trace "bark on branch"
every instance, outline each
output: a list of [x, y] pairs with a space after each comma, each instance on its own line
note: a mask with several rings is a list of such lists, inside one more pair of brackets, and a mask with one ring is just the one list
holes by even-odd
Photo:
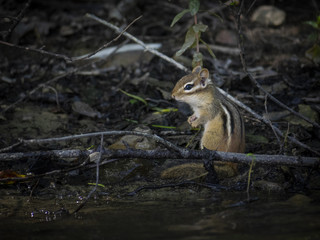
[[[51, 142], [71, 140], [81, 138], [93, 137], [102, 135], [106, 136], [121, 135], [136, 135], [150, 138], [162, 144], [167, 149], [142, 150], [136, 149], [114, 150], [104, 149], [102, 152], [103, 156], [110, 158], [133, 158], [156, 159], [185, 159], [185, 162], [190, 162], [190, 159], [205, 159], [241, 163], [251, 163], [253, 159], [257, 163], [271, 165], [284, 165], [310, 167], [314, 167], [320, 164], [320, 159], [311, 157], [302, 157], [279, 155], [264, 155], [256, 154], [250, 156], [246, 154], [221, 152], [205, 150], [193, 150], [181, 148], [166, 140], [156, 135], [139, 132], [129, 131], [108, 131], [106, 132], [100, 132], [83, 134], [56, 138], [21, 140], [23, 144], [29, 145], [34, 144], [50, 143]], [[28, 152], [24, 153], [20, 152], [14, 153], [4, 153], [0, 154], [0, 161], [16, 161], [31, 158], [70, 158], [87, 157], [95, 151], [91, 150], [53, 150], [51, 151], [44, 151]]]
[[[154, 159], [184, 159], [187, 164], [190, 160], [201, 159], [214, 160], [239, 163], [245, 163], [250, 164], [254, 160], [257, 164], [272, 165], [283, 165], [305, 167], [316, 167], [320, 162], [320, 158], [308, 157], [303, 157], [279, 155], [266, 155], [256, 154], [251, 156], [246, 154], [222, 152], [206, 150], [185, 150], [184, 154], [165, 149], [145, 150], [136, 149], [114, 150], [104, 149], [102, 152], [102, 156], [110, 158], [140, 158], [153, 160]], [[31, 158], [51, 158], [55, 159], [60, 158], [73, 158], [86, 157], [95, 152], [92, 150], [52, 150], [48, 151], [23, 152], [9, 153], [0, 153], [0, 161], [14, 161], [23, 160]], [[180, 161], [179, 163], [184, 163]]]

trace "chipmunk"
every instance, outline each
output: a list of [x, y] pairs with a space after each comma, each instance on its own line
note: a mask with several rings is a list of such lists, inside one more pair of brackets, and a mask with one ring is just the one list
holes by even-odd
[[223, 95], [219, 91], [215, 86], [209, 76], [209, 71], [201, 66], [197, 66], [193, 70], [191, 74], [185, 76], [178, 81], [172, 91], [172, 98], [178, 101], [184, 102], [190, 105], [194, 112], [188, 119], [189, 124], [193, 127], [204, 126], [203, 134], [201, 140], [201, 149], [205, 148], [213, 150], [228, 152], [244, 152], [245, 148], [245, 133], [244, 124], [240, 113], [236, 106], [232, 103]]

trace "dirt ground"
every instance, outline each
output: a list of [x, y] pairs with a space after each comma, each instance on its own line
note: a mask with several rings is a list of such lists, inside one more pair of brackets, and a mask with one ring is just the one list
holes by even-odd
[[[1, 0], [0, 30], [2, 34], [0, 45], [0, 136], [0, 149], [15, 143], [20, 139], [46, 138], [109, 130], [133, 130], [140, 126], [182, 147], [191, 141], [190, 148], [198, 149], [200, 136], [197, 131], [191, 130], [186, 121], [191, 112], [186, 106], [179, 106], [179, 111], [174, 111], [178, 106], [169, 96], [174, 85], [185, 73], [166, 61], [144, 51], [130, 51], [86, 60], [69, 62], [60, 57], [32, 51], [31, 48], [74, 58], [90, 53], [114, 39], [119, 34], [84, 15], [89, 12], [123, 29], [136, 18], [142, 15], [127, 31], [145, 43], [161, 44], [160, 52], [172, 57], [183, 44], [186, 31], [193, 21], [189, 14], [185, 16], [171, 29], [170, 24], [175, 15], [188, 6], [188, 1], [158, 1], [136, 0], [108, 1], [45, 1], [33, 0], [20, 21], [9, 36], [8, 31], [13, 23], [12, 17], [17, 17], [28, 1]], [[291, 108], [305, 115], [315, 122], [319, 122], [320, 105], [319, 101], [320, 75], [319, 65], [306, 57], [306, 52], [314, 43], [309, 39], [315, 30], [304, 22], [316, 20], [317, 10], [313, 1], [258, 1], [252, 6], [246, 2], [245, 14], [241, 17], [245, 55], [249, 71], [267, 91]], [[201, 1], [199, 21], [209, 26], [208, 31], [201, 37], [211, 45], [217, 59], [212, 58], [203, 47], [204, 66], [209, 69], [217, 85], [261, 115], [269, 114], [271, 121], [287, 135], [292, 136], [316, 150], [320, 151], [319, 129], [291, 114], [265, 97], [263, 93], [253, 85], [243, 72], [238, 52], [238, 41], [236, 17], [238, 6], [222, 6], [219, 1]], [[315, 156], [315, 154], [284, 139], [279, 143], [271, 128], [241, 109], [245, 120], [246, 136], [246, 152], [257, 154], [280, 154], [280, 144], [284, 147], [283, 154], [301, 156]], [[31, 159], [18, 163], [0, 162], [1, 170], [11, 169], [23, 174], [38, 174], [76, 164], [78, 160], [71, 162]], [[286, 13], [285, 21], [278, 26], [269, 26], [252, 21], [251, 17], [260, 5], [273, 5]], [[41, 146], [16, 147], [15, 152], [45, 149], [83, 149], [99, 147], [99, 137]], [[130, 179], [131, 169], [144, 169], [133, 174], [137, 178], [151, 167], [135, 161], [123, 166], [117, 165], [118, 175], [103, 176], [116, 181]], [[188, 49], [178, 60], [191, 70], [192, 51]], [[122, 36], [107, 47], [126, 45], [133, 43]], [[118, 138], [107, 137], [104, 146], [117, 146]], [[81, 172], [74, 175], [94, 179], [94, 172], [86, 173]], [[122, 91], [143, 98], [147, 104], [127, 95]], [[71, 71], [56, 81], [46, 82]], [[15, 45], [9, 47], [4, 41]], [[36, 91], [30, 92], [40, 86]]]

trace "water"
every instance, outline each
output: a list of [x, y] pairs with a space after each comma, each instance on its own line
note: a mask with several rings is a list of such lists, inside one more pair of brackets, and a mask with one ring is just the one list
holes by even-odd
[[315, 240], [320, 238], [320, 215], [319, 194], [314, 193], [310, 196], [298, 195], [272, 195], [268, 194], [257, 196], [259, 200], [246, 204], [239, 204], [241, 200], [245, 200], [245, 193], [215, 193], [203, 196], [190, 191], [190, 196], [180, 195], [161, 197], [143, 195], [122, 199], [108, 199], [104, 197], [90, 201], [77, 215], [68, 215], [63, 211], [56, 211], [64, 208], [70, 210], [75, 209], [77, 205], [74, 200], [40, 200], [24, 198], [1, 197], [0, 208], [0, 216], [1, 224], [0, 229], [1, 239], [184, 239], [188, 240], [203, 239], [236, 240], [247, 239], [266, 239], [279, 240], [288, 239], [292, 240], [297, 239]]

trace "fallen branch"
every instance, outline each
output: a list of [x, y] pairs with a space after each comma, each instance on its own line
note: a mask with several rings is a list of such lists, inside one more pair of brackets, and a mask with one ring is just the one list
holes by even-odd
[[0, 152], [10, 151], [12, 149], [22, 144], [27, 145], [38, 144], [36, 145], [47, 143], [58, 142], [78, 139], [82, 138], [86, 138], [99, 136], [102, 135], [107, 136], [111, 136], [118, 135], [116, 136], [127, 135], [135, 135], [140, 136], [147, 137], [153, 140], [162, 144], [167, 148], [173, 150], [174, 152], [178, 152], [183, 155], [185, 154], [186, 149], [178, 147], [172, 143], [156, 135], [149, 134], [141, 132], [129, 131], [105, 131], [103, 132], [98, 132], [90, 133], [60, 137], [51, 138], [43, 139], [30, 139], [28, 140], [20, 139], [19, 142], [12, 145], [8, 147], [1, 149], [0, 148]]
[[[104, 149], [101, 154], [110, 158], [133, 158], [156, 159], [189, 159], [185, 161], [190, 163], [190, 159], [207, 159], [240, 163], [251, 163], [252, 157], [239, 153], [232, 153], [204, 150], [193, 150], [181, 148], [166, 140], [156, 135], [139, 132], [129, 131], [111, 131], [105, 132], [89, 133], [85, 134], [46, 139], [41, 139], [21, 140], [25, 144], [37, 144], [48, 143], [56, 141], [64, 141], [97, 136], [128, 135], [136, 135], [149, 138], [161, 143], [168, 149], [166, 150], [161, 149], [149, 150], [130, 149], [120, 150], [116, 150]], [[54, 150], [50, 151], [42, 151], [21, 153], [4, 153], [0, 154], [0, 161], [16, 161], [31, 158], [70, 158], [87, 157], [95, 151], [92, 150]], [[285, 165], [296, 166], [313, 167], [320, 163], [320, 159], [311, 157], [303, 157], [279, 155], [265, 155], [255, 154], [255, 159], [256, 163], [271, 165]]]

